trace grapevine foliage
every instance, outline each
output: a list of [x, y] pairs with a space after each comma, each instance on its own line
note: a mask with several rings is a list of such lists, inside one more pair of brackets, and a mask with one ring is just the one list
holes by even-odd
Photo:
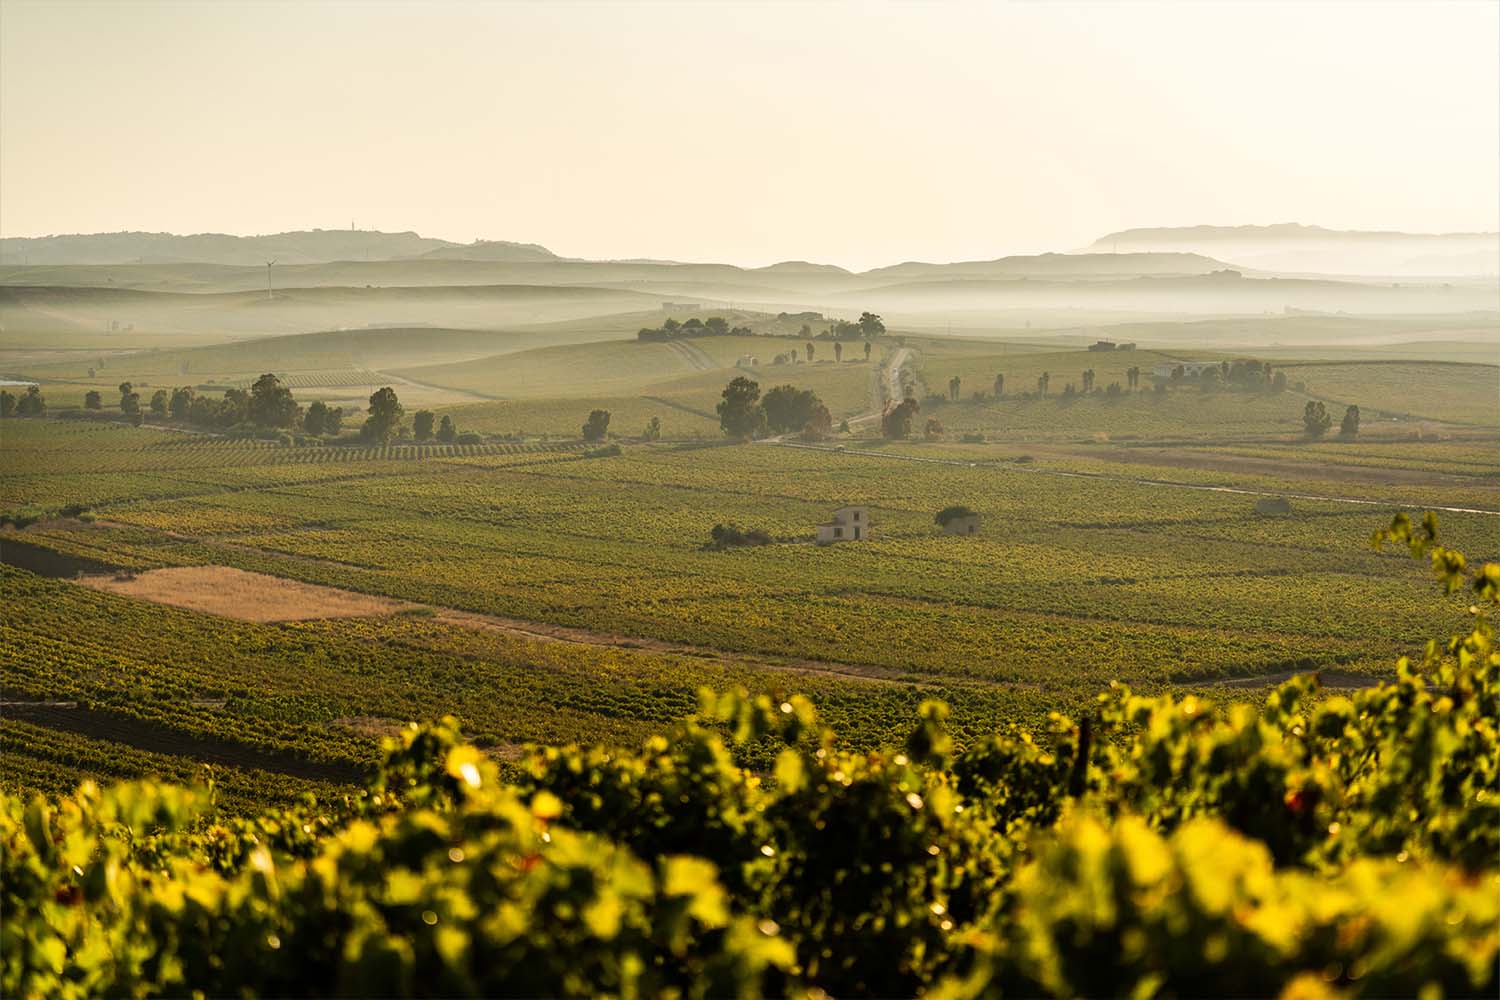
[[[917, 995], [1341, 995], [1494, 994], [1500, 950], [1500, 662], [1491, 615], [1500, 599], [1500, 565], [1478, 567], [1439, 543], [1435, 518], [1416, 526], [1404, 515], [1375, 537], [1430, 561], [1443, 589], [1472, 592], [1471, 628], [1397, 665], [1394, 679], [1376, 688], [1333, 695], [1305, 676], [1274, 689], [1261, 703], [1218, 703], [1196, 696], [1142, 696], [1115, 685], [1078, 719], [1055, 715], [1045, 732], [1007, 731], [955, 748], [941, 703], [927, 703], [903, 744], [875, 754], [846, 750], [802, 698], [705, 694], [699, 717], [633, 751], [579, 746], [536, 748], [515, 785], [448, 720], [404, 730], [363, 795], [244, 818], [215, 812], [212, 789], [149, 783], [83, 787], [61, 800], [0, 800], [3, 990], [6, 996], [151, 995], [197, 991], [210, 995]], [[732, 744], [770, 749], [764, 774], [737, 767]]]

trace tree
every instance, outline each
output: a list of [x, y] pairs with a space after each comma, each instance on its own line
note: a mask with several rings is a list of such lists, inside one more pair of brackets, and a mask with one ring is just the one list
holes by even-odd
[[1340, 436], [1346, 438], [1355, 438], [1359, 436], [1360, 428], [1360, 408], [1356, 405], [1349, 405], [1346, 410], [1340, 425]]
[[1048, 388], [1050, 381], [1050, 373], [1044, 371], [1037, 379], [1038, 393], [1042, 396], [1047, 396]]
[[653, 415], [648, 422], [643, 433], [643, 440], [650, 442], [659, 441], [661, 436], [661, 423], [659, 417]]
[[880, 316], [867, 311], [861, 314], [857, 324], [862, 335], [867, 339], [873, 339], [886, 334], [886, 328]]
[[924, 430], [925, 437], [929, 440], [936, 440], [942, 437], [945, 432], [945, 428], [941, 421], [935, 417], [930, 417], [926, 422]]
[[809, 339], [812, 334], [811, 327], [807, 324], [804, 323], [799, 330], [799, 336], [805, 339]]
[[342, 407], [330, 407], [321, 401], [315, 401], [307, 409], [303, 417], [303, 428], [306, 433], [314, 435], [337, 435], [341, 428], [343, 412]]
[[728, 334], [729, 330], [729, 325], [726, 319], [718, 316], [714, 316], [707, 319], [703, 324], [704, 328], [709, 335], [718, 336], [723, 336]]
[[[805, 351], [808, 362], [812, 362], [814, 360], [815, 350], [815, 345], [810, 341], [805, 344]], [[808, 327], [804, 326], [804, 331], [808, 330]]]
[[192, 404], [196, 394], [192, 387], [177, 387], [172, 390], [168, 407], [170, 413], [173, 419], [185, 422], [189, 417]]
[[582, 427], [582, 435], [584, 440], [590, 442], [600, 442], [606, 439], [611, 415], [609, 411], [601, 409], [593, 409]]
[[1322, 402], [1318, 401], [1309, 401], [1304, 410], [1303, 419], [1306, 435], [1310, 438], [1321, 438], [1331, 426], [1331, 418]]
[[413, 416], [413, 435], [416, 441], [429, 441], [433, 436], [435, 420], [435, 414], [429, 410], [419, 410]]
[[834, 345], [835, 359], [836, 363], [841, 362], [843, 351], [843, 347], [841, 342], [835, 341]]
[[1276, 371], [1271, 381], [1271, 388], [1277, 393], [1286, 391], [1288, 382], [1286, 374], [1280, 371]]
[[441, 419], [436, 434], [436, 439], [440, 442], [446, 444], [452, 444], [458, 436], [455, 424], [450, 416], [445, 414]]
[[767, 427], [774, 433], [785, 433], [805, 428], [816, 407], [822, 406], [821, 400], [810, 390], [801, 389], [789, 384], [772, 388], [765, 393], [761, 403]]
[[1084, 370], [1081, 375], [1082, 387], [1082, 391], [1086, 394], [1092, 391], [1095, 381], [1095, 371], [1091, 368]]
[[903, 439], [909, 436], [914, 418], [920, 408], [916, 398], [906, 398], [899, 404], [887, 407], [882, 416], [882, 435], [889, 439]]
[[1135, 389], [1139, 387], [1140, 370], [1138, 366], [1132, 366], [1127, 371], [1127, 384], [1130, 389]]
[[867, 340], [864, 344], [864, 356], [866, 361], [868, 361], [872, 354], [872, 343]]
[[102, 406], [101, 394], [96, 390], [91, 390], [86, 393], [84, 403], [86, 409], [93, 410], [100, 410]]
[[369, 397], [369, 404], [366, 421], [361, 429], [361, 435], [366, 439], [385, 443], [396, 433], [405, 410], [393, 389], [388, 386], [379, 389]]
[[38, 417], [45, 415], [46, 407], [45, 400], [38, 386], [32, 384], [15, 404], [15, 411], [18, 416], [27, 417], [33, 416]]
[[248, 412], [250, 420], [260, 428], [290, 428], [296, 424], [298, 408], [291, 392], [275, 374], [267, 373], [259, 377], [251, 387]]
[[741, 440], [752, 438], [765, 424], [765, 412], [759, 404], [760, 392], [758, 383], [740, 375], [729, 382], [722, 394], [722, 399], [716, 407], [724, 433], [731, 438]]
[[954, 376], [949, 380], [948, 387], [949, 397], [951, 401], [957, 401], [961, 391], [961, 378], [958, 376]]
[[0, 390], [0, 418], [8, 418], [12, 417], [16, 414], [17, 402], [16, 398], [13, 394], [6, 390]]
[[997, 399], [1003, 396], [1003, 391], [1005, 378], [1003, 373], [995, 375], [994, 386], [994, 393]]
[[154, 392], [150, 402], [150, 409], [152, 413], [159, 417], [165, 417], [168, 409], [168, 393], [166, 389], [159, 389]]
[[814, 407], [802, 429], [803, 437], [808, 440], [820, 440], [829, 436], [832, 430], [832, 418], [828, 408], [819, 400]]
[[934, 516], [934, 522], [941, 527], [945, 527], [953, 520], [977, 516], [973, 510], [963, 505], [952, 505], [941, 510]]
[[120, 406], [123, 413], [132, 416], [140, 413], [140, 400], [139, 393], [132, 391], [122, 395]]

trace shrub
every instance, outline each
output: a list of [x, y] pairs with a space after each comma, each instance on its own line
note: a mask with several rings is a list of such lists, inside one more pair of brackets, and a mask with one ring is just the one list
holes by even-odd
[[761, 546], [771, 544], [773, 540], [767, 532], [757, 529], [742, 529], [732, 524], [716, 524], [711, 530], [711, 539], [702, 547], [706, 550], [719, 551], [731, 548]]

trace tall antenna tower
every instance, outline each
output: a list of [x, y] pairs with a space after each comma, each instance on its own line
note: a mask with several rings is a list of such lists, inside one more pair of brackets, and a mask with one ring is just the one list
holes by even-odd
[[267, 298], [269, 300], [274, 298], [272, 286], [272, 267], [276, 261], [272, 259], [266, 263], [267, 269]]

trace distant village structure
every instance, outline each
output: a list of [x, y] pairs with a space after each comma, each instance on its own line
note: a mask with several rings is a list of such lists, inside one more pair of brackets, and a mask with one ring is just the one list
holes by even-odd
[[1132, 351], [1136, 349], [1135, 342], [1121, 343], [1105, 340], [1099, 340], [1086, 349], [1091, 352], [1122, 351]]
[[759, 364], [758, 358], [748, 354], [740, 357], [736, 363], [736, 367], [742, 369], [749, 369], [757, 367]]
[[869, 509], [865, 506], [857, 505], [840, 507], [833, 511], [830, 521], [817, 526], [816, 544], [823, 545], [846, 541], [860, 541], [869, 539]]

